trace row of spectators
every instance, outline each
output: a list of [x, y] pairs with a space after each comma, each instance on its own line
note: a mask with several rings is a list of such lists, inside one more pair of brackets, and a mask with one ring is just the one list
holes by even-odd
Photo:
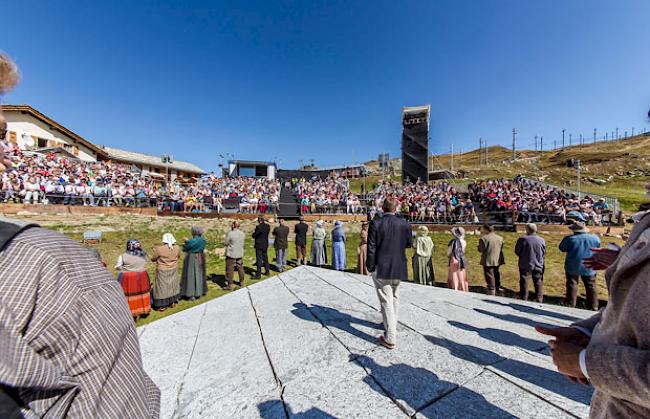
[[[264, 178], [218, 178], [211, 174], [188, 184], [171, 183], [168, 192], [163, 185], [132, 166], [108, 162], [85, 162], [52, 154], [24, 154], [17, 148], [3, 142], [6, 169], [2, 173], [1, 191], [4, 202], [102, 206], [156, 206], [163, 211], [222, 212], [226, 206], [242, 213], [277, 213], [281, 187], [281, 182]], [[374, 197], [366, 202], [350, 191], [349, 180], [335, 177], [321, 178], [288, 180], [284, 187], [292, 187], [303, 213], [323, 214], [375, 212], [386, 197], [395, 197], [399, 203], [399, 212], [410, 221], [442, 223], [479, 223], [478, 213], [492, 214], [496, 219], [510, 217], [517, 222], [550, 223], [565, 223], [572, 219], [599, 225], [612, 214], [605, 200], [594, 200], [587, 195], [582, 199], [560, 188], [533, 182], [524, 178], [489, 180], [469, 184], [466, 192], [461, 192], [449, 182], [404, 184], [391, 181], [382, 182], [375, 190]]]

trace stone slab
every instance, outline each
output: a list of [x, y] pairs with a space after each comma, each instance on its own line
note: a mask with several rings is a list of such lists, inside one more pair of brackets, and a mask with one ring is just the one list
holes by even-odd
[[376, 339], [382, 332], [378, 300], [370, 277], [309, 267], [300, 267], [233, 293], [138, 328], [145, 368], [161, 389], [161, 418], [261, 418], [408, 417], [587, 417], [592, 389], [572, 384], [556, 372], [546, 349], [546, 339], [531, 328], [536, 323], [567, 324], [592, 314], [584, 311], [403, 283], [401, 289], [397, 348], [391, 351], [379, 346]]
[[494, 374], [486, 371], [467, 383], [462, 387], [458, 388], [427, 408], [417, 414], [416, 418], [456, 418], [461, 419], [472, 418], [493, 419], [514, 418], [569, 418], [573, 417], [562, 410], [550, 405], [532, 394], [525, 391]]

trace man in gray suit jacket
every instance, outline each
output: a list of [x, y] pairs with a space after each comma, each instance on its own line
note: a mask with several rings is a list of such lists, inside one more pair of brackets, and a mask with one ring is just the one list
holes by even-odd
[[239, 281], [238, 285], [243, 288], [245, 280], [243, 261], [245, 237], [244, 233], [239, 228], [239, 221], [236, 220], [232, 222], [232, 230], [227, 234], [225, 243], [226, 245], [225, 253], [226, 259], [226, 277], [227, 285], [226, 289], [232, 290], [233, 278], [233, 274], [235, 269], [237, 270], [239, 277]]
[[483, 236], [479, 239], [478, 250], [481, 255], [480, 263], [483, 267], [488, 295], [495, 295], [501, 287], [499, 266], [504, 264], [503, 247], [503, 238], [494, 232], [494, 227], [485, 223], [481, 229]]
[[543, 277], [545, 262], [546, 244], [544, 239], [537, 234], [537, 225], [530, 223], [526, 225], [527, 235], [518, 239], [515, 246], [515, 253], [519, 258], [518, 264], [520, 276], [520, 297], [523, 301], [528, 299], [528, 281], [531, 277], [535, 290], [537, 302], [543, 302]]
[[590, 418], [650, 418], [650, 334], [647, 329], [650, 315], [650, 214], [647, 207], [645, 211], [634, 216], [635, 224], [628, 240], [622, 250], [606, 249], [595, 249], [592, 256], [582, 262], [588, 267], [595, 270], [607, 268], [605, 275], [610, 299], [606, 307], [590, 318], [576, 323], [569, 327], [549, 328], [536, 326], [538, 332], [555, 337], [549, 343], [553, 360], [559, 371], [575, 382], [591, 383], [595, 390], [591, 401]]

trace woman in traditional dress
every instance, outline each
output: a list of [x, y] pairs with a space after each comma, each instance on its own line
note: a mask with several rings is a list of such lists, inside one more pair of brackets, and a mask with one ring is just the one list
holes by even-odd
[[419, 284], [435, 286], [435, 279], [432, 261], [432, 253], [434, 246], [432, 239], [429, 236], [429, 229], [425, 226], [419, 226], [417, 234], [413, 245], [414, 251], [413, 260], [413, 266], [414, 282]]
[[178, 264], [180, 252], [180, 248], [176, 244], [176, 240], [171, 233], [164, 233], [161, 245], [154, 247], [151, 259], [156, 265], [156, 274], [153, 289], [153, 304], [154, 308], [160, 311], [164, 311], [169, 306], [174, 307], [180, 298], [180, 286], [178, 272]]
[[149, 314], [151, 309], [150, 282], [146, 269], [147, 257], [146, 252], [142, 249], [139, 240], [132, 240], [127, 241], [126, 250], [118, 259], [115, 269], [119, 270], [118, 281], [121, 285], [129, 306], [131, 312], [136, 321], [142, 316]]
[[448, 256], [449, 260], [448, 271], [448, 287], [455, 290], [468, 291], [468, 285], [466, 277], [466, 270], [467, 262], [465, 256], [466, 245], [465, 236], [465, 230], [461, 227], [455, 227], [450, 231], [454, 237], [449, 243], [448, 248]]
[[368, 275], [369, 273], [366, 266], [367, 250], [368, 229], [369, 225], [368, 222], [363, 222], [362, 225], [360, 235], [360, 240], [358, 248], [358, 266], [357, 273], [364, 275]]
[[346, 268], [346, 251], [345, 247], [346, 241], [346, 237], [342, 227], [342, 223], [339, 221], [335, 221], [335, 227], [331, 233], [332, 241], [332, 266], [334, 270], [344, 271]]
[[192, 300], [199, 298], [207, 293], [207, 285], [206, 270], [204, 252], [206, 242], [202, 235], [205, 229], [195, 225], [192, 229], [192, 239], [186, 240], [183, 246], [183, 251], [187, 253], [184, 259], [181, 289], [181, 296]]
[[322, 266], [326, 264], [325, 245], [326, 233], [323, 227], [323, 222], [324, 221], [320, 220], [316, 222], [316, 227], [314, 228], [313, 237], [311, 248], [311, 264], [315, 266]]

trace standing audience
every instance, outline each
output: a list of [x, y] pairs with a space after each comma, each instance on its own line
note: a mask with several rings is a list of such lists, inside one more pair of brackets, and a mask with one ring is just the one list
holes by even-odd
[[528, 282], [531, 278], [535, 291], [536, 297], [536, 301], [542, 303], [543, 301], [543, 279], [545, 264], [546, 244], [544, 239], [537, 234], [537, 225], [530, 223], [525, 225], [527, 236], [520, 237], [517, 241], [515, 247], [515, 253], [518, 257], [518, 264], [520, 279], [520, 290], [519, 295], [522, 300], [528, 300]]
[[325, 242], [327, 235], [323, 227], [323, 220], [317, 221], [313, 232], [313, 236], [311, 248], [311, 264], [315, 266], [320, 267], [326, 264], [327, 262]]
[[505, 263], [503, 252], [503, 238], [495, 233], [492, 225], [484, 224], [481, 229], [483, 234], [478, 243], [478, 250], [481, 255], [480, 263], [483, 267], [484, 275], [487, 287], [487, 293], [494, 296], [501, 289], [500, 274], [500, 266]]
[[369, 223], [364, 221], [362, 224], [360, 234], [360, 239], [358, 249], [358, 267], [357, 272], [362, 275], [368, 275], [369, 273], [366, 265], [367, 255], [368, 224]]
[[274, 247], [276, 255], [276, 265], [279, 272], [284, 272], [284, 269], [287, 262], [288, 240], [289, 231], [289, 227], [286, 226], [283, 219], [279, 219], [279, 225], [273, 229], [274, 243]]
[[115, 268], [120, 272], [118, 276], [118, 281], [121, 285], [133, 317], [138, 320], [140, 316], [148, 315], [151, 309], [150, 284], [150, 280], [146, 269], [147, 255], [138, 240], [130, 239], [126, 245], [126, 251], [118, 259]]
[[156, 265], [156, 275], [152, 293], [153, 297], [153, 307], [163, 312], [168, 306], [174, 307], [180, 298], [180, 285], [178, 271], [178, 264], [180, 253], [180, 248], [176, 244], [176, 240], [171, 233], [164, 233], [162, 240], [162, 245], [154, 247], [151, 259]]
[[191, 228], [192, 239], [186, 239], [182, 249], [186, 254], [183, 265], [183, 271], [181, 289], [181, 293], [182, 297], [192, 300], [199, 298], [207, 293], [207, 284], [205, 258], [204, 252], [206, 244], [205, 240], [202, 236], [204, 232], [203, 227], [195, 226]]
[[346, 241], [346, 236], [343, 230], [341, 221], [335, 221], [335, 227], [331, 233], [332, 241], [332, 268], [336, 270], [343, 271], [346, 269], [346, 251], [345, 247]]
[[233, 290], [233, 278], [234, 270], [237, 270], [239, 278], [238, 286], [243, 287], [245, 282], [245, 277], [243, 263], [245, 236], [243, 232], [239, 229], [240, 225], [239, 221], [236, 220], [231, 223], [231, 230], [226, 236], [226, 247], [225, 251], [226, 263], [226, 281], [227, 283], [226, 290]]
[[384, 214], [381, 218], [374, 220], [369, 227], [367, 267], [372, 274], [380, 305], [385, 333], [379, 337], [380, 344], [389, 349], [394, 349], [397, 342], [397, 331], [399, 300], [399, 289], [400, 281], [408, 279], [407, 264], [405, 250], [412, 246], [412, 236], [410, 224], [405, 220], [396, 216], [398, 204], [396, 200], [389, 198], [384, 201], [382, 206]]
[[264, 217], [260, 216], [258, 219], [258, 225], [256, 226], [252, 236], [254, 240], [254, 245], [256, 256], [256, 274], [254, 279], [261, 279], [262, 268], [264, 267], [266, 276], [270, 274], [270, 266], [268, 260], [268, 247], [270, 227], [265, 221]]
[[587, 301], [587, 307], [592, 310], [598, 310], [599, 303], [596, 282], [596, 272], [592, 269], [584, 265], [583, 260], [590, 258], [593, 254], [591, 249], [601, 247], [600, 239], [595, 235], [590, 233], [583, 222], [576, 222], [568, 226], [574, 234], [564, 237], [559, 246], [561, 252], [566, 253], [565, 264], [566, 286], [566, 292], [565, 303], [571, 307], [575, 307], [577, 302], [578, 288], [578, 282], [580, 278], [585, 286]]
[[417, 231], [417, 235], [414, 242], [414, 252], [412, 260], [413, 264], [413, 274], [414, 282], [420, 284], [434, 286], [435, 284], [435, 279], [432, 258], [432, 254], [434, 247], [433, 241], [429, 236], [429, 229], [425, 226], [420, 226]]
[[450, 230], [454, 238], [448, 243], [448, 278], [447, 280], [448, 288], [455, 290], [465, 291], [469, 291], [466, 273], [467, 261], [465, 255], [466, 248], [465, 231], [462, 227], [454, 227]]
[[294, 227], [295, 238], [296, 254], [296, 264], [303, 265], [307, 263], [307, 234], [309, 227], [304, 221], [304, 217], [300, 215], [299, 222]]

